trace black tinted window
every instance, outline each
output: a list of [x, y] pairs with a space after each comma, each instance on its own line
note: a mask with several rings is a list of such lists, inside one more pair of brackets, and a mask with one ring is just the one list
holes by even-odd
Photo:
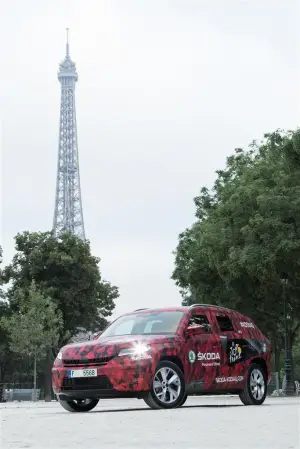
[[216, 318], [218, 322], [220, 329], [220, 330], [225, 332], [228, 331], [233, 331], [234, 329], [231, 320], [226, 316], [217, 316]]

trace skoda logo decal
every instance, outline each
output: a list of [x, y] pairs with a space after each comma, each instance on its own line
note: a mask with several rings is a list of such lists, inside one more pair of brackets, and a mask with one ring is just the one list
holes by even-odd
[[194, 363], [196, 359], [196, 355], [194, 351], [190, 351], [188, 357], [189, 355], [189, 359], [190, 363]]

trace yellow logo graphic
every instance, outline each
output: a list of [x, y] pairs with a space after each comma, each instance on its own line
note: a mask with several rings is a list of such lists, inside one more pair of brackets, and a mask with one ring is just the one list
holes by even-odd
[[242, 355], [242, 349], [239, 345], [238, 343], [232, 342], [231, 346], [229, 350], [229, 363], [233, 363], [241, 359]]

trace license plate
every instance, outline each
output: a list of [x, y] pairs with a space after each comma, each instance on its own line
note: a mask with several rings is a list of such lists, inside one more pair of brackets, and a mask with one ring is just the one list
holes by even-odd
[[97, 377], [97, 369], [83, 369], [81, 370], [69, 370], [68, 373], [68, 378], [94, 377]]

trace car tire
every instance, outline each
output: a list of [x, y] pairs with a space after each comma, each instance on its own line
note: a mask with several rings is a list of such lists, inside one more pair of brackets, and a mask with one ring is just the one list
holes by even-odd
[[185, 395], [181, 403], [177, 405], [177, 408], [182, 407], [185, 403], [188, 397], [189, 396]]
[[[144, 397], [145, 402], [151, 409], [168, 409], [180, 406], [185, 397], [185, 381], [184, 376], [180, 368], [175, 363], [168, 361], [160, 361], [156, 368], [150, 391]], [[173, 380], [171, 383], [167, 383]]]
[[261, 405], [265, 401], [267, 393], [267, 384], [266, 373], [264, 369], [259, 365], [254, 363], [250, 365], [248, 373], [247, 380], [245, 386], [243, 390], [239, 396], [241, 400], [244, 405]]
[[88, 412], [95, 408], [100, 400], [94, 399], [78, 401], [75, 400], [65, 401], [58, 399], [59, 402], [62, 407], [69, 412]]

